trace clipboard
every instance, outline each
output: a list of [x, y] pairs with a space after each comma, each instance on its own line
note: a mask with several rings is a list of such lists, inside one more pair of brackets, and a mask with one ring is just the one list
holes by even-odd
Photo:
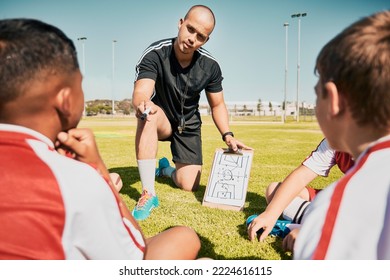
[[202, 205], [209, 207], [229, 210], [242, 211], [245, 203], [253, 156], [253, 150], [239, 150], [237, 153], [227, 149], [217, 148], [214, 154], [213, 163], [204, 195]]

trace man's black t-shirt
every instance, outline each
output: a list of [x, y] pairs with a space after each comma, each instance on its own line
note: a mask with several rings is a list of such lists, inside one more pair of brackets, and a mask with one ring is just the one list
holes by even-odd
[[176, 58], [174, 52], [173, 45], [176, 38], [172, 38], [158, 41], [152, 44], [145, 50], [136, 66], [136, 74], [135, 81], [145, 78], [149, 78], [155, 80], [155, 91], [151, 99], [156, 104], [162, 108], [172, 125], [172, 129], [176, 129], [181, 116], [184, 115], [186, 130], [198, 129], [201, 124], [200, 115], [198, 110], [201, 91], [204, 90], [208, 93], [214, 93], [222, 91], [222, 82], [223, 78], [219, 65], [216, 61], [205, 49], [201, 48], [196, 51], [190, 65], [186, 68], [182, 68]]

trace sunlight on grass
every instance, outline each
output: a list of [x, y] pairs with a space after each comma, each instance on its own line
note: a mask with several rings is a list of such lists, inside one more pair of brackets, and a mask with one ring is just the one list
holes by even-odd
[[[165, 229], [175, 225], [186, 225], [192, 227], [201, 238], [202, 246], [199, 257], [209, 257], [215, 259], [265, 259], [269, 260], [286, 259], [291, 259], [291, 255], [282, 251], [280, 238], [269, 237], [262, 243], [249, 241], [244, 224], [248, 216], [263, 211], [266, 206], [264, 195], [265, 189], [270, 182], [283, 180], [287, 175], [303, 161], [318, 144], [323, 136], [316, 122], [260, 123], [244, 122], [234, 120], [231, 124], [231, 129], [235, 134], [236, 138], [254, 149], [254, 155], [244, 211], [221, 210], [202, 206], [202, 202], [208, 179], [215, 149], [225, 147], [217, 130], [208, 116], [203, 121], [202, 137], [203, 145], [203, 158], [204, 162], [200, 188], [196, 193], [184, 192], [174, 187], [169, 179], [161, 178], [156, 179], [156, 190], [160, 201], [160, 205], [147, 220], [139, 223], [147, 237], [152, 236]], [[101, 119], [92, 117], [83, 119], [79, 127], [88, 127], [93, 130], [102, 156], [111, 172], [116, 172], [121, 175], [124, 185], [121, 191], [121, 195], [129, 208], [133, 209], [141, 193], [141, 188], [135, 155], [135, 140], [136, 122], [133, 117], [125, 118], [113, 118]], [[313, 187], [322, 188], [338, 178], [342, 173], [335, 167], [328, 178], [318, 178], [311, 183]], [[171, 161], [169, 143], [159, 142], [158, 158], [165, 156]]]

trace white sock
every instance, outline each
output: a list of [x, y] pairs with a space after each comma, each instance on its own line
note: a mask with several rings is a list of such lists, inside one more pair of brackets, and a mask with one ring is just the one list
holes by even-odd
[[299, 197], [296, 197], [286, 208], [283, 212], [283, 217], [284, 219], [292, 221], [294, 223], [300, 224], [303, 216], [307, 207], [310, 203], [310, 202], [303, 199]]
[[155, 188], [155, 177], [156, 159], [148, 159], [144, 160], [137, 160], [138, 167], [142, 186], [142, 190], [147, 190], [150, 194], [155, 195], [156, 195]]
[[168, 176], [166, 177], [172, 178], [172, 174], [176, 169], [174, 167], [170, 166], [167, 167], [162, 169], [161, 171], [163, 176]]
[[286, 225], [287, 229], [288, 227], [290, 231], [291, 231], [296, 228], [300, 228], [301, 226], [301, 224], [298, 224], [293, 223]]

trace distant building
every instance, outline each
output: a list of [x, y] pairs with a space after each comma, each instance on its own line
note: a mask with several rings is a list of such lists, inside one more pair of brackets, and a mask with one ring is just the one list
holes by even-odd
[[[261, 101], [261, 103], [257, 101], [244, 101], [228, 102], [227, 100], [226, 104], [228, 111], [229, 115], [236, 116], [283, 116], [283, 104], [279, 102], [271, 101]], [[314, 105], [303, 102], [300, 107], [300, 114], [305, 113], [314, 114]], [[286, 109], [286, 116], [294, 116], [296, 113], [296, 107], [295, 102], [287, 102]], [[205, 103], [200, 103], [199, 110], [201, 115], [210, 115], [211, 111], [209, 106], [207, 102]]]
[[[252, 101], [239, 101], [235, 102], [225, 102], [228, 110], [229, 115], [236, 116], [280, 116], [283, 112], [281, 103], [272, 101], [264, 101], [260, 102]], [[201, 115], [206, 115], [210, 114], [210, 109], [208, 103], [203, 103], [199, 106]], [[288, 108], [289, 110], [289, 105]]]

